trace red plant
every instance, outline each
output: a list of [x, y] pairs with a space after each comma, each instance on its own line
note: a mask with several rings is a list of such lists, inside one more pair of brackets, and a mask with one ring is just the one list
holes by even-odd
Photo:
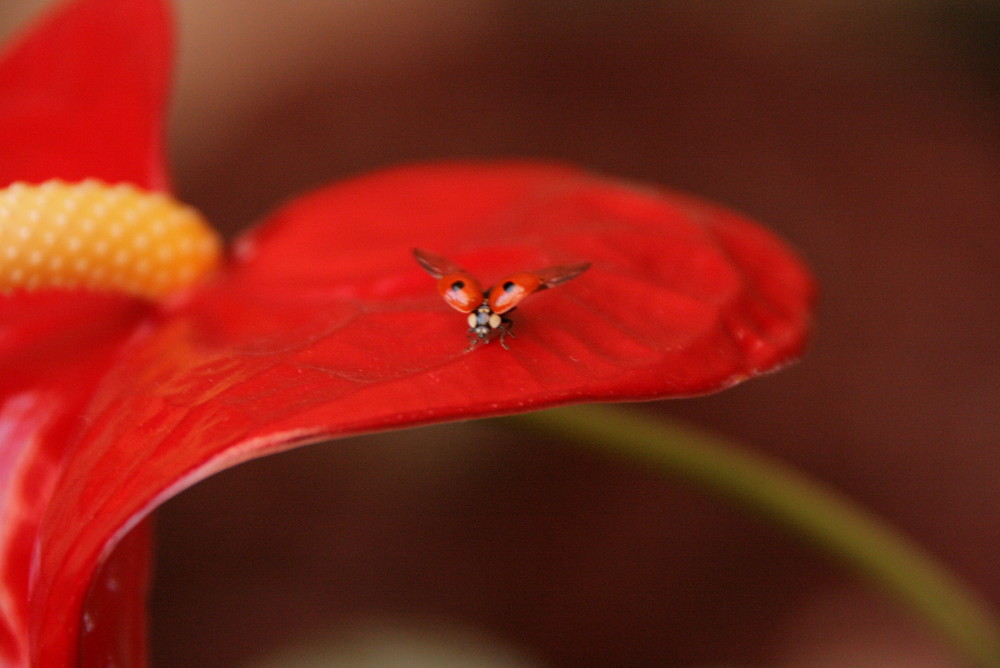
[[[650, 399], [715, 391], [794, 359], [804, 346], [813, 295], [813, 281], [797, 259], [773, 235], [730, 211], [681, 195], [594, 176], [564, 165], [520, 163], [422, 165], [390, 170], [321, 189], [289, 204], [235, 244], [221, 268], [202, 282], [159, 302], [116, 292], [62, 288], [44, 281], [0, 293], [0, 568], [0, 665], [59, 668], [73, 664], [135, 666], [145, 662], [142, 611], [148, 544], [143, 519], [163, 500], [222, 468], [248, 459], [334, 436], [521, 411], [575, 402]], [[0, 185], [56, 179], [126, 182], [154, 191], [167, 188], [160, 136], [170, 57], [167, 12], [161, 0], [76, 0], [18, 43], [0, 64]], [[415, 245], [441, 252], [484, 280], [559, 263], [591, 262], [591, 269], [568, 285], [532, 297], [518, 312], [509, 352], [494, 343], [467, 350], [465, 317], [447, 308], [410, 252]], [[18, 236], [8, 229], [9, 249], [0, 247], [0, 286], [6, 283]]]

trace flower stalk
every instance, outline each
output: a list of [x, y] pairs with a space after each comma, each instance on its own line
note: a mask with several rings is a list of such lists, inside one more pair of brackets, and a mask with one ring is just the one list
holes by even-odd
[[993, 668], [1000, 667], [1000, 621], [988, 606], [939, 562], [896, 530], [847, 499], [775, 461], [689, 426], [650, 419], [634, 412], [606, 406], [582, 406], [532, 413], [508, 419], [514, 426], [531, 428], [687, 481], [765, 517], [820, 548], [889, 593], [941, 635], [969, 665]]

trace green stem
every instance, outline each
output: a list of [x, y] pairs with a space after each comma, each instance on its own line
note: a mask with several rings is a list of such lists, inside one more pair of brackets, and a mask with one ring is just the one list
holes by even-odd
[[516, 423], [542, 430], [605, 453], [611, 453], [685, 479], [747, 507], [796, 532], [826, 552], [831, 553], [882, 587], [918, 614], [949, 641], [974, 666], [1000, 668], [1000, 625], [988, 606], [917, 545], [858, 506], [779, 463], [737, 447], [692, 428], [665, 423], [609, 406], [584, 406], [525, 414], [510, 419]]

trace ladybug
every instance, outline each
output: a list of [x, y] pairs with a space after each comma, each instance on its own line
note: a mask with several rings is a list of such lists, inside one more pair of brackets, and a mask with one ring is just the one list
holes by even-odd
[[534, 292], [562, 284], [581, 274], [590, 267], [590, 263], [582, 263], [554, 266], [535, 271], [514, 273], [496, 285], [484, 291], [477, 279], [472, 276], [452, 261], [420, 249], [414, 249], [413, 253], [418, 263], [431, 275], [438, 280], [437, 288], [445, 302], [454, 309], [467, 314], [469, 346], [467, 350], [471, 350], [481, 343], [488, 343], [499, 335], [501, 347], [510, 350], [504, 337], [515, 336], [511, 330], [513, 322], [505, 315], [511, 312], [521, 301]]

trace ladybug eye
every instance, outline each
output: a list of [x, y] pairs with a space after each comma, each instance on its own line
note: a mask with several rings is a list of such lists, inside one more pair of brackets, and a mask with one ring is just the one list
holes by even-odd
[[448, 305], [457, 310], [464, 313], [470, 313], [480, 305], [484, 298], [482, 288], [475, 278], [463, 272], [456, 272], [441, 277], [438, 282], [438, 289], [439, 293]]

